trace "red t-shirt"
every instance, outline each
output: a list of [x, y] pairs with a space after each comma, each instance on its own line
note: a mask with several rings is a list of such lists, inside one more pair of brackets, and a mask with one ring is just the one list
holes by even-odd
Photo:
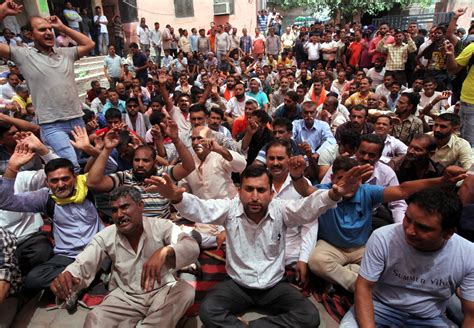
[[349, 60], [349, 64], [354, 67], [359, 65], [359, 61], [362, 49], [362, 45], [360, 41], [354, 41], [349, 45], [349, 49], [351, 52], [350, 58]]

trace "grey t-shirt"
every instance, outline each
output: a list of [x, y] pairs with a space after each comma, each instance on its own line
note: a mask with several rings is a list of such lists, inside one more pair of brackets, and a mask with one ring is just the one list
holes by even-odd
[[406, 243], [402, 224], [393, 224], [375, 230], [367, 243], [359, 274], [368, 281], [377, 282], [373, 289], [373, 295], [374, 299], [389, 306], [420, 318], [434, 318], [444, 314], [447, 301], [453, 294], [456, 288], [460, 286], [462, 299], [474, 302], [474, 244], [456, 234], [454, 234], [440, 250], [433, 252], [421, 252]]
[[38, 118], [39, 124], [51, 123], [57, 121], [63, 121], [81, 117], [83, 115], [75, 81], [74, 63], [78, 58], [77, 47], [63, 48], [54, 48], [54, 51], [48, 55], [40, 52], [34, 47], [24, 47], [10, 46], [11, 58], [17, 65], [28, 83], [32, 99]]

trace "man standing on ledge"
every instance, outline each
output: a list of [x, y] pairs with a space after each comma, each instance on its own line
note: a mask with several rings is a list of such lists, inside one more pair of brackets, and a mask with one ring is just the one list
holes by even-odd
[[[239, 196], [232, 199], [218, 199], [202, 200], [195, 196], [184, 192], [185, 189], [177, 187], [168, 176], [146, 179], [146, 183], [155, 184], [151, 188], [170, 200], [181, 214], [189, 220], [202, 223], [223, 225], [227, 233], [227, 258], [226, 269], [231, 279], [217, 285], [206, 297], [200, 307], [200, 318], [207, 328], [222, 327], [267, 327], [271, 326], [288, 327], [311, 327], [319, 325], [319, 315], [317, 309], [301, 293], [284, 281], [285, 263], [285, 243], [287, 227], [293, 227], [312, 222], [328, 209], [333, 208], [344, 195], [354, 192], [359, 187], [363, 173], [371, 172], [369, 165], [355, 167], [345, 174], [341, 181], [330, 190], [319, 190], [306, 198], [295, 200], [272, 199], [273, 195], [271, 174], [264, 167], [251, 165], [241, 174], [241, 186], [239, 190]], [[236, 316], [251, 307], [256, 306], [268, 311], [271, 315], [249, 322], [245, 322]], [[291, 180], [303, 180], [303, 175], [295, 177], [290, 169]]]
[[[74, 61], [87, 54], [94, 48], [94, 42], [83, 34], [64, 25], [58, 17], [54, 16], [44, 18], [37, 16], [31, 16], [28, 21], [27, 25], [34, 41], [34, 47], [26, 47], [10, 46], [6, 44], [0, 44], [0, 57], [8, 58], [16, 63], [28, 83], [41, 130], [42, 140], [53, 149], [58, 156], [69, 159], [74, 165], [77, 171], [79, 168], [76, 154], [69, 140], [69, 133], [76, 126], [84, 126], [82, 118], [83, 113], [75, 81]], [[6, 0], [0, 7], [0, 22], [6, 17], [19, 14], [23, 8], [11, 0]], [[53, 30], [64, 33], [75, 41], [79, 45], [69, 48], [56, 48]]]

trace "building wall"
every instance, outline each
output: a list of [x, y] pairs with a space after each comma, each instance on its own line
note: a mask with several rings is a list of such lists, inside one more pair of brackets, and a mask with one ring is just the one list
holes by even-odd
[[473, 18], [474, 10], [474, 1], [458, 0], [445, 0], [441, 2], [441, 11], [445, 11], [447, 12], [451, 11], [455, 11], [459, 8], [467, 8], [466, 13], [458, 19], [458, 26], [466, 29], [466, 32], [469, 27]]
[[148, 27], [152, 30], [154, 22], [159, 22], [163, 29], [165, 25], [169, 24], [175, 28], [176, 33], [179, 28], [187, 29], [189, 33], [192, 27], [209, 29], [211, 20], [219, 24], [229, 22], [233, 26], [237, 27], [240, 35], [243, 27], [253, 32], [256, 25], [257, 0], [234, 0], [234, 6], [235, 10], [233, 15], [218, 16], [214, 16], [213, 9], [213, 0], [193, 0], [194, 13], [194, 17], [176, 18], [175, 15], [174, 0], [137, 0], [138, 14], [139, 19], [145, 16]]

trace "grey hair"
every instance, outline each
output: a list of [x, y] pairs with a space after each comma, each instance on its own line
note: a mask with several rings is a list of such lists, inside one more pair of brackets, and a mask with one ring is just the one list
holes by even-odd
[[22, 92], [29, 92], [29, 89], [27, 85], [23, 83], [18, 84], [15, 88], [15, 92], [17, 93]]
[[110, 193], [109, 198], [111, 202], [118, 200], [120, 198], [130, 196], [130, 198], [136, 203], [140, 203], [138, 202], [142, 201], [142, 197], [141, 193], [137, 188], [130, 186], [120, 186], [114, 190]]

